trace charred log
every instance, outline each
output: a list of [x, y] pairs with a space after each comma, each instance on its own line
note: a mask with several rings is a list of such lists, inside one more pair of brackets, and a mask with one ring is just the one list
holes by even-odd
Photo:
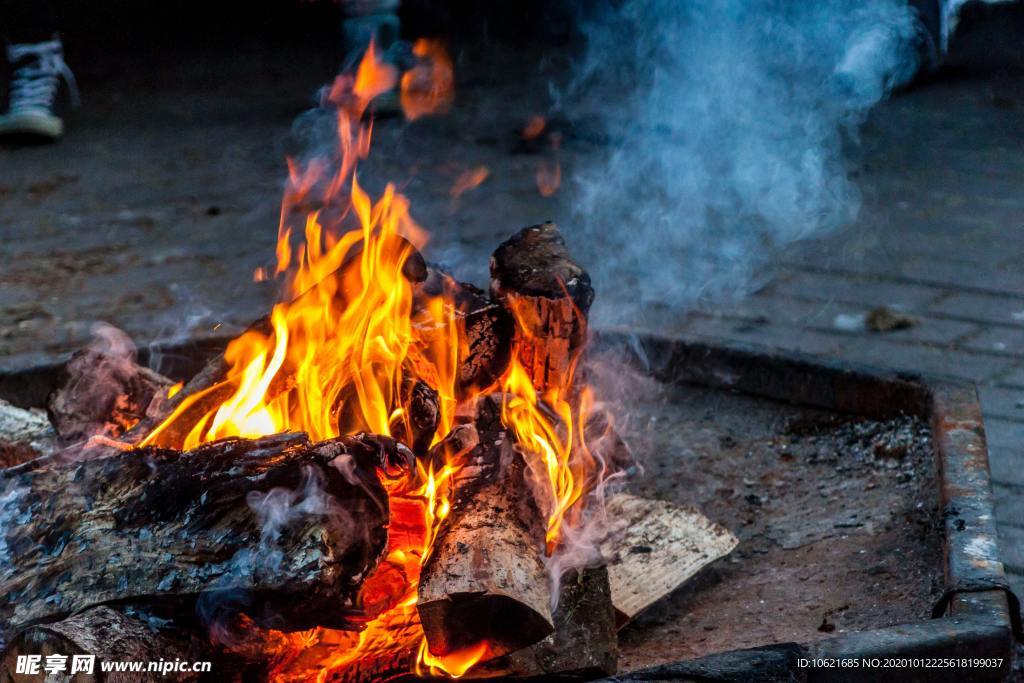
[[418, 612], [431, 653], [443, 655], [486, 641], [494, 655], [501, 655], [535, 643], [553, 632], [549, 582], [543, 559], [545, 540], [544, 520], [525, 477], [526, 464], [512, 446], [512, 437], [500, 425], [500, 401], [489, 398], [482, 400], [476, 426], [479, 438], [456, 482], [450, 515], [442, 524], [420, 578]]
[[477, 391], [492, 386], [501, 376], [509, 364], [515, 332], [514, 322], [508, 312], [500, 305], [489, 302], [466, 312], [463, 318], [464, 331], [469, 351], [460, 363], [458, 386], [461, 398], [465, 398]]
[[247, 613], [262, 624], [281, 630], [305, 629], [317, 625], [346, 629], [360, 609], [357, 595], [360, 581], [376, 564], [385, 546], [388, 499], [375, 473], [388, 449], [376, 439], [343, 437], [310, 446], [305, 436], [292, 434], [253, 440], [229, 439], [185, 452], [148, 447], [63, 467], [10, 470], [0, 476], [0, 490], [5, 491], [0, 516], [9, 522], [0, 525], [8, 561], [0, 565], [0, 622], [7, 632], [113, 601], [186, 600], [202, 595], [244, 595]]
[[61, 655], [65, 657], [66, 674], [59, 678], [48, 676], [46, 680], [78, 680], [84, 674], [70, 675], [74, 655], [95, 655], [93, 680], [109, 683], [142, 683], [159, 678], [170, 681], [197, 681], [201, 674], [192, 672], [101, 672], [99, 662], [110, 660], [147, 662], [210, 661], [212, 656], [195, 640], [176, 636], [160, 630], [143, 619], [106, 606], [99, 606], [55, 623], [32, 626], [23, 631], [13, 640], [0, 657], [0, 683], [24, 680], [25, 674], [15, 672], [18, 655], [41, 655], [44, 663], [49, 655]]
[[424, 382], [407, 376], [404, 378], [401, 394], [401, 405], [406, 406], [406, 412], [392, 427], [391, 431], [395, 438], [409, 446], [416, 455], [422, 456], [426, 454], [430, 446], [441, 417], [440, 401], [437, 392]]
[[201, 417], [231, 396], [235, 388], [226, 379], [229, 367], [222, 354], [214, 358], [178, 392], [172, 398], [162, 397], [148, 406], [144, 417], [119, 439], [128, 444], [139, 444], [175, 412], [180, 412], [179, 419], [164, 426], [158, 437], [152, 441], [152, 445], [170, 448], [181, 448], [191, 428]]
[[146, 414], [147, 409], [154, 397], [166, 393], [172, 384], [171, 380], [135, 362], [133, 353], [121, 354], [87, 348], [74, 354], [64, 368], [61, 381], [49, 400], [49, 416], [63, 444], [83, 442], [95, 435], [116, 438], [138, 423]]
[[578, 680], [589, 680], [614, 674], [617, 669], [618, 647], [615, 611], [612, 606], [607, 569], [603, 566], [581, 570], [571, 570], [561, 577], [558, 605], [553, 615], [555, 631], [538, 643], [510, 654], [481, 663], [468, 672], [467, 679], [505, 677], [549, 679], [554, 677]]
[[574, 359], [586, 340], [586, 317], [594, 296], [588, 273], [572, 260], [557, 226], [549, 222], [524, 229], [499, 246], [491, 258], [491, 296], [503, 302], [516, 320], [516, 347], [519, 360], [540, 392], [549, 387], [566, 385]]
[[470, 284], [459, 282], [441, 267], [430, 266], [425, 280], [414, 291], [414, 310], [425, 310], [431, 298], [442, 296], [454, 306], [454, 312], [464, 335], [466, 346], [460, 353], [456, 390], [460, 399], [467, 398], [493, 385], [504, 372], [510, 359], [515, 327], [511, 316], [500, 303], [492, 302], [483, 291]]

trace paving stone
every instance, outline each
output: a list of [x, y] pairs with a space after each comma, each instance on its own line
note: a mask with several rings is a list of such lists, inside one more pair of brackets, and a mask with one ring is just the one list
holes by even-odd
[[721, 309], [721, 315], [746, 317], [751, 319], [766, 318], [774, 324], [786, 323], [823, 332], [851, 335], [881, 336], [889, 339], [943, 345], [949, 345], [962, 338], [978, 334], [983, 329], [976, 324], [940, 318], [917, 317], [917, 323], [909, 328], [882, 333], [866, 330], [861, 323], [871, 309], [867, 306], [834, 301], [810, 301], [778, 294], [762, 293], [747, 298], [740, 302]]
[[1011, 359], [966, 352], [957, 352], [947, 349], [914, 344], [906, 344], [889, 340], [880, 335], [849, 338], [842, 346], [841, 357], [856, 362], [877, 366], [969, 380], [977, 382], [984, 382], [997, 375], [1008, 371], [1015, 364]]
[[957, 293], [928, 307], [928, 312], [937, 313], [965, 320], [993, 323], [1018, 327], [1024, 327], [1024, 298], [964, 293]]
[[942, 288], [920, 285], [883, 281], [871, 279], [821, 273], [803, 272], [771, 289], [773, 291], [813, 301], [834, 301], [857, 304], [870, 308], [884, 305], [891, 306], [899, 306], [912, 311], [923, 310], [946, 293]]
[[842, 303], [834, 300], [828, 301], [810, 301], [766, 292], [752, 295], [738, 302], [724, 306], [716, 306], [713, 312], [721, 315], [740, 317], [753, 320], [762, 319], [774, 325], [793, 326], [797, 328], [809, 327], [817, 329], [830, 330], [834, 328], [834, 322], [837, 315], [862, 316], [870, 309], [864, 306]]
[[953, 345], [963, 338], [978, 334], [981, 329], [978, 324], [917, 315], [918, 323], [909, 328], [882, 333], [873, 333], [889, 339], [904, 341], [912, 341], [942, 345]]
[[978, 386], [978, 391], [985, 417], [998, 417], [1024, 421], [1024, 389], [1014, 389], [983, 384]]
[[986, 352], [992, 352], [1024, 357], [1024, 328], [996, 327], [988, 327], [962, 341], [959, 345], [964, 348]]
[[1024, 387], [1024, 366], [1012, 369], [1007, 373], [998, 377], [997, 384], [1016, 387]]
[[1024, 486], [1024, 422], [1011, 421], [1000, 418], [985, 418], [986, 437], [989, 451], [991, 471], [993, 482], [1017, 486]]
[[[919, 256], [915, 239], [904, 235], [898, 245], [872, 245], [864, 249], [863, 253], [853, 255], [847, 246], [833, 255], [820, 248], [789, 256], [786, 261], [796, 267], [809, 267], [815, 270], [824, 268], [835, 273], [847, 272], [854, 275], [935, 286], [946, 289], [989, 292], [997, 294], [1010, 293], [1024, 296], [1024, 273], [1009, 267], [1001, 268], [1000, 264], [1007, 260], [1005, 248], [1001, 250], [998, 237], [987, 238], [984, 246], [971, 247], [965, 244], [963, 237], [948, 238], [949, 250], [939, 250], [937, 255]], [[920, 240], [930, 244], [935, 241], [935, 235], [930, 234]]]
[[[1024, 271], [1005, 270], [986, 267], [970, 263], [942, 262], [925, 262], [914, 260], [905, 263], [899, 270], [903, 276], [920, 282], [946, 286], [957, 289], [975, 289], [998, 293], [1010, 293], [1024, 297]], [[993, 240], [993, 244], [998, 244], [998, 240]]]
[[1024, 529], [1024, 489], [999, 483], [993, 485], [993, 493], [995, 501], [997, 521], [1001, 525], [1007, 524]]
[[817, 332], [810, 330], [718, 317], [697, 317], [690, 320], [683, 330], [684, 334], [722, 340], [732, 340], [767, 348], [811, 354], [833, 356], [837, 354], [843, 339], [839, 336]]
[[998, 528], [1000, 554], [1008, 571], [1017, 574], [1024, 574], [1024, 529], [1012, 526], [1005, 525]]

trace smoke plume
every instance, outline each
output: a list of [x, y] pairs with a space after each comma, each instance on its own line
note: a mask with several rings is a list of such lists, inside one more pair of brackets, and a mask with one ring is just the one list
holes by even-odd
[[[594, 123], [608, 142], [607, 153], [595, 163], [588, 163], [576, 173], [576, 218], [568, 236], [594, 278], [603, 322], [622, 321], [622, 315], [646, 306], [665, 305], [675, 308], [742, 295], [766, 275], [766, 261], [779, 247], [804, 237], [821, 235], [853, 221], [861, 203], [842, 152], [870, 107], [912, 77], [917, 67], [917, 19], [905, 0], [791, 2], [786, 0], [716, 0], [709, 2], [679, 2], [675, 0], [627, 0], [607, 5], [584, 20], [587, 48], [577, 75], [561, 95], [561, 106], [577, 121]], [[628, 307], [614, 297], [629, 296]]]

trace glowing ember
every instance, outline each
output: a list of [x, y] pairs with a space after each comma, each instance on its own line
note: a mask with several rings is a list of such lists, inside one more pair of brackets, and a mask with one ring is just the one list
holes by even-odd
[[561, 184], [561, 168], [560, 164], [557, 160], [553, 162], [540, 162], [537, 168], [536, 179], [538, 191], [542, 196], [547, 197], [553, 196], [557, 191]]
[[540, 136], [546, 128], [547, 123], [543, 116], [533, 116], [526, 124], [521, 132], [523, 139], [528, 140], [534, 139]]
[[485, 166], [477, 166], [461, 173], [456, 179], [450, 190], [450, 194], [453, 199], [457, 199], [466, 192], [476, 188], [484, 182], [489, 176], [489, 169]]
[[454, 99], [454, 79], [452, 62], [445, 48], [438, 40], [420, 39], [413, 44], [413, 53], [418, 59], [417, 65], [402, 75], [401, 82], [401, 103], [405, 116], [410, 120], [429, 114], [447, 111]]

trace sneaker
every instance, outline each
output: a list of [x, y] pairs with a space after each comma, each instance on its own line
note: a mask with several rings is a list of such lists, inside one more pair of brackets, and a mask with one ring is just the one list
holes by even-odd
[[61, 79], [67, 84], [73, 105], [78, 103], [78, 93], [74, 76], [64, 61], [62, 43], [58, 38], [45, 42], [29, 44], [11, 44], [7, 48], [8, 62], [12, 68], [7, 112], [0, 114], [0, 135], [24, 135], [53, 140], [60, 138], [63, 133], [64, 125], [62, 118], [54, 112]]

